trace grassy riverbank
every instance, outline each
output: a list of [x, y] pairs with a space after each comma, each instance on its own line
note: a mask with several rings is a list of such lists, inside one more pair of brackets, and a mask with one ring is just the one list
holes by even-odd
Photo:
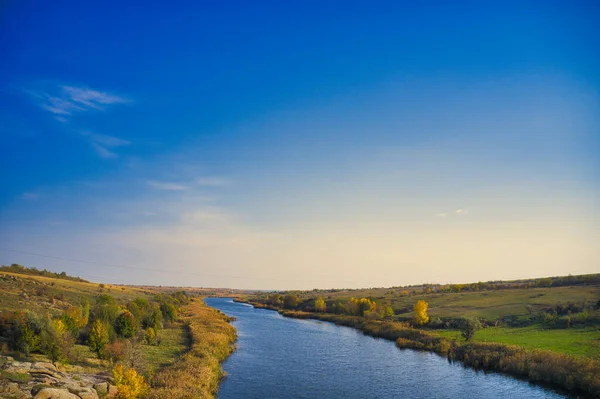
[[279, 311], [283, 316], [304, 319], [316, 319], [358, 329], [371, 336], [395, 341], [399, 348], [431, 351], [447, 357], [451, 361], [457, 361], [469, 367], [477, 369], [498, 371], [534, 382], [541, 382], [561, 388], [580, 391], [600, 397], [600, 363], [588, 357], [577, 356], [545, 350], [527, 349], [520, 346], [486, 342], [466, 342], [441, 336], [434, 332], [412, 328], [405, 323], [389, 321], [369, 320], [361, 317], [296, 311]]
[[[295, 291], [258, 294], [244, 298], [257, 306], [277, 310], [289, 317], [318, 319], [356, 328], [370, 335], [395, 341], [398, 347], [432, 351], [473, 368], [503, 372], [532, 381], [552, 384], [557, 387], [600, 395], [600, 274], [513, 281], [439, 285], [425, 284], [417, 286], [350, 290], [333, 289], [329, 290]], [[468, 323], [474, 320], [477, 327], [468, 341], [462, 336]], [[414, 310], [417, 303], [425, 303], [425, 314], [419, 314]]]
[[200, 299], [197, 299], [183, 309], [182, 318], [188, 329], [191, 341], [190, 350], [182, 356], [173, 364], [159, 371], [152, 380], [152, 389], [147, 397], [154, 399], [212, 398], [216, 396], [219, 383], [224, 374], [221, 368], [221, 362], [227, 358], [233, 350], [236, 338], [235, 329], [229, 323], [230, 319], [222, 313], [204, 304]]
[[[93, 283], [75, 277], [24, 268], [4, 267], [10, 271], [0, 271], [0, 354], [29, 362], [52, 362], [68, 374], [96, 376], [120, 388], [118, 381], [110, 379], [111, 373], [118, 367], [134, 371], [143, 383], [125, 383], [123, 397], [132, 398], [210, 398], [215, 397], [222, 374], [220, 362], [226, 358], [234, 348], [235, 330], [228, 322], [229, 318], [220, 312], [205, 305], [200, 297], [171, 287], [135, 287]], [[14, 381], [0, 373], [0, 397]], [[25, 396], [30, 393], [31, 387], [23, 385], [19, 388]], [[148, 383], [151, 389], [145, 389]]]

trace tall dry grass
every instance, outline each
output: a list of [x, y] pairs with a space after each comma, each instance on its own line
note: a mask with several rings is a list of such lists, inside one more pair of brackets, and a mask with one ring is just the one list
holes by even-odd
[[236, 337], [235, 328], [229, 324], [229, 318], [219, 311], [209, 307], [199, 299], [197, 299], [185, 307], [181, 317], [186, 323], [190, 338], [190, 350], [172, 365], [158, 372], [152, 379], [151, 384], [152, 388], [146, 397], [152, 399], [175, 399], [212, 398], [216, 397], [220, 380], [224, 375], [220, 363], [227, 358], [233, 350]]

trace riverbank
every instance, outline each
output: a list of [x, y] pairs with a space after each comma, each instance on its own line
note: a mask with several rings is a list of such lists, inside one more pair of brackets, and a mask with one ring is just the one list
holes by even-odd
[[200, 299], [195, 299], [192, 303], [184, 307], [181, 317], [187, 326], [191, 342], [190, 349], [173, 364], [159, 371], [152, 380], [152, 390], [146, 397], [151, 399], [200, 398], [216, 398], [220, 381], [224, 375], [221, 364], [235, 349], [236, 333], [235, 328], [230, 324], [231, 318], [219, 311], [208, 306]]
[[363, 317], [299, 311], [287, 311], [255, 302], [247, 301], [251, 305], [278, 311], [283, 316], [301, 319], [316, 319], [357, 329], [370, 336], [395, 341], [397, 346], [402, 349], [412, 349], [430, 351], [446, 357], [453, 362], [459, 362], [466, 366], [479, 370], [486, 370], [499, 372], [534, 382], [546, 384], [571, 391], [584, 393], [600, 397], [600, 363], [590, 358], [580, 357], [544, 350], [528, 350], [518, 346], [494, 343], [466, 343], [443, 337], [427, 331], [411, 328], [406, 323], [378, 320], [370, 320]]

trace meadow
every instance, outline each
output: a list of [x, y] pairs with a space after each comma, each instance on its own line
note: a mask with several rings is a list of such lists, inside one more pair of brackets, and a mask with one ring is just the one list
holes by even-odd
[[347, 290], [342, 289], [274, 292], [250, 295], [242, 298], [256, 306], [274, 309], [289, 317], [318, 319], [356, 328], [369, 335], [394, 340], [398, 347], [432, 351], [473, 368], [499, 371], [536, 381], [553, 384], [559, 387], [600, 395], [600, 274], [511, 281], [503, 281], [440, 285], [425, 284], [417, 286]]

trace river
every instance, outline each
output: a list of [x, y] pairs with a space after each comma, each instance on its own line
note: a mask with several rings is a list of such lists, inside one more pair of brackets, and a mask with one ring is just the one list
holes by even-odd
[[451, 364], [444, 358], [432, 353], [398, 349], [393, 342], [364, 335], [359, 331], [325, 322], [286, 318], [273, 311], [255, 308], [247, 304], [237, 303], [228, 298], [208, 298], [205, 303], [237, 319], [234, 324], [238, 334], [237, 349], [223, 365], [227, 375], [220, 386], [219, 399], [289, 399], [340, 398], [344, 399], [365, 398], [495, 398], [564, 398], [565, 396], [548, 389], [496, 373], [477, 372], [457, 364]]

